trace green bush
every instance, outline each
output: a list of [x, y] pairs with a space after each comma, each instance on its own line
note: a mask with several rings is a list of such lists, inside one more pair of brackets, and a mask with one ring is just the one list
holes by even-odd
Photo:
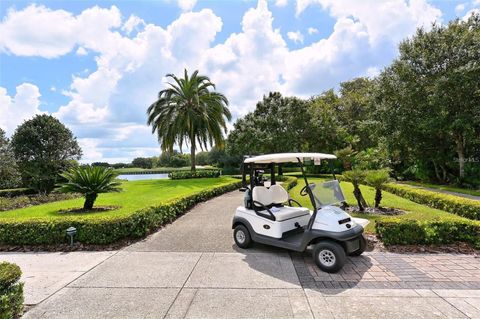
[[299, 180], [295, 177], [291, 176], [277, 176], [276, 179], [276, 181], [281, 182], [283, 182], [282, 186], [288, 191], [297, 185], [298, 181]]
[[62, 218], [62, 220], [42, 218], [21, 221], [5, 220], [0, 221], [0, 244], [13, 245], [29, 245], [62, 244], [67, 242], [66, 229], [71, 226], [77, 228], [76, 241], [86, 244], [109, 244], [125, 238], [140, 238], [155, 230], [160, 226], [172, 221], [179, 215], [184, 213], [196, 204], [229, 191], [239, 188], [241, 181], [202, 191], [198, 193], [139, 210], [128, 216], [122, 217], [83, 218], [79, 216]]
[[376, 221], [376, 228], [377, 234], [384, 244], [389, 245], [433, 244], [437, 245], [444, 244], [448, 244], [456, 242], [466, 242], [472, 244], [475, 248], [480, 248], [480, 222], [476, 221], [460, 220], [440, 220], [420, 221], [396, 218], [391, 218]]
[[386, 191], [410, 200], [414, 202], [445, 211], [474, 220], [480, 220], [480, 201], [473, 200], [448, 194], [443, 194], [423, 189], [415, 188], [409, 186], [390, 183], [383, 186], [383, 189]]
[[23, 294], [23, 283], [19, 282], [21, 275], [21, 270], [17, 265], [6, 262], [2, 262], [0, 265], [0, 319], [9, 319], [17, 317], [22, 313], [24, 299]]
[[194, 172], [188, 171], [174, 171], [169, 173], [168, 176], [169, 178], [174, 180], [177, 179], [181, 179], [202, 178], [216, 178], [220, 177], [222, 171], [218, 170], [198, 170]]

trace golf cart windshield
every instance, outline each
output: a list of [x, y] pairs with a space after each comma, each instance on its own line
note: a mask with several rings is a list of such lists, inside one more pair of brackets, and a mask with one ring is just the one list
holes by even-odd
[[328, 182], [318, 183], [314, 184], [314, 183], [310, 184], [309, 187], [313, 195], [317, 208], [321, 208], [327, 206], [341, 203], [345, 201], [343, 193], [339, 184], [338, 180], [333, 180]]

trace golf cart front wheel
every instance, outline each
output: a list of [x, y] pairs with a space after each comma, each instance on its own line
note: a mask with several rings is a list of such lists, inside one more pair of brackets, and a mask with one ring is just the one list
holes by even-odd
[[239, 225], [235, 227], [234, 232], [234, 239], [237, 246], [241, 248], [245, 249], [251, 246], [252, 242], [250, 234], [247, 228], [243, 225]]
[[344, 265], [346, 261], [346, 255], [345, 251], [341, 245], [333, 241], [327, 241], [321, 241], [315, 245], [313, 252], [313, 257], [315, 262], [319, 268], [323, 271], [330, 273], [334, 273], [339, 271]]

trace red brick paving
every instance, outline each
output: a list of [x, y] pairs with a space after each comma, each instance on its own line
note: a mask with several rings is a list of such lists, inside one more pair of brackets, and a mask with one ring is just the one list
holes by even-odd
[[300, 254], [292, 252], [292, 258], [302, 286], [314, 288], [350, 288], [354, 287], [361, 288], [422, 288], [431, 289], [435, 288], [446, 289], [480, 289], [480, 258], [473, 255], [451, 254], [399, 254], [379, 252], [370, 252], [358, 257], [350, 257], [342, 270], [335, 274], [329, 274], [322, 271], [317, 267], [309, 253]]

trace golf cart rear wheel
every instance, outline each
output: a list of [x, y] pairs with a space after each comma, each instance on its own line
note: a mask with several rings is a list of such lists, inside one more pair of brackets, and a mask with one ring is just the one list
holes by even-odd
[[336, 242], [327, 240], [325, 241], [321, 241], [315, 245], [313, 252], [313, 257], [315, 262], [319, 268], [323, 271], [330, 273], [334, 273], [339, 271], [344, 265], [346, 261], [346, 255], [345, 251], [341, 245]]
[[367, 244], [365, 237], [362, 235], [358, 237], [359, 241], [359, 249], [349, 254], [349, 256], [359, 256], [366, 250]]
[[250, 234], [247, 228], [243, 225], [239, 225], [235, 227], [234, 232], [234, 239], [237, 246], [241, 248], [245, 249], [251, 246], [252, 242]]

